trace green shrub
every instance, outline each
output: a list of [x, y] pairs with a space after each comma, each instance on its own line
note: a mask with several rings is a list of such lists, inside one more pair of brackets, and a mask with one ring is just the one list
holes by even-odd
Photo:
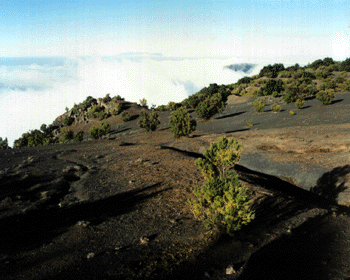
[[290, 115], [294, 115], [295, 113], [291, 110], [289, 111]]
[[109, 102], [113, 99], [111, 98], [109, 93], [107, 94], [106, 95], [103, 99], [102, 97], [102, 101], [107, 104]]
[[3, 149], [9, 149], [8, 143], [8, 139], [6, 137], [3, 141], [2, 137], [0, 137], [0, 150]]
[[288, 71], [283, 71], [279, 73], [278, 77], [281, 78], [291, 78], [292, 77], [292, 73]]
[[132, 116], [132, 114], [130, 112], [124, 111], [121, 113], [121, 120], [122, 118], [123, 122], [126, 122], [130, 120]]
[[297, 109], [301, 109], [303, 106], [305, 102], [304, 100], [300, 99], [298, 99], [295, 104]]
[[341, 62], [340, 66], [340, 70], [343, 71], [350, 72], [350, 58], [347, 58], [347, 59], [342, 62]]
[[63, 121], [63, 125], [66, 126], [70, 126], [74, 121], [74, 119], [69, 117], [66, 117]]
[[93, 139], [98, 139], [105, 135], [109, 133], [110, 129], [110, 125], [107, 123], [101, 123], [99, 127], [92, 127], [90, 130], [90, 137]]
[[117, 99], [115, 100], [121, 101], [125, 99], [123, 98], [119, 95], [118, 94], [115, 98]]
[[147, 113], [145, 111], [141, 111], [141, 116], [138, 122], [138, 126], [141, 128], [143, 128], [148, 132], [149, 130], [153, 131], [157, 129], [158, 128], [160, 124], [160, 120], [159, 116], [157, 112]]
[[324, 91], [319, 91], [316, 95], [316, 99], [322, 102], [322, 105], [327, 105], [331, 104], [331, 102], [334, 97], [334, 90], [330, 89], [328, 89]]
[[84, 131], [79, 131], [78, 133], [74, 135], [74, 140], [79, 142], [83, 141], [84, 137]]
[[275, 90], [272, 94], [272, 95], [274, 98], [278, 97], [279, 93], [276, 91]]
[[218, 138], [216, 142], [211, 143], [210, 147], [204, 154], [204, 159], [202, 158], [197, 159], [195, 163], [199, 168], [205, 179], [208, 181], [214, 178], [218, 177], [222, 178], [226, 176], [229, 169], [233, 167], [239, 160], [241, 151], [243, 148], [242, 143], [236, 139], [232, 138], [227, 138], [226, 136]]
[[109, 114], [108, 113], [104, 111], [104, 107], [98, 105], [94, 105], [89, 112], [88, 115], [91, 118], [96, 118], [100, 120], [102, 120], [106, 118], [108, 118]]
[[169, 108], [165, 105], [159, 105], [161, 106], [157, 106], [156, 111], [169, 111]]
[[283, 64], [274, 64], [273, 66], [269, 65], [262, 68], [259, 73], [259, 77], [263, 77], [265, 76], [271, 78], [276, 78], [281, 71], [285, 70], [285, 69]]
[[143, 99], [140, 99], [140, 105], [143, 107], [147, 107], [147, 101], [144, 97]]
[[118, 103], [118, 102], [116, 103], [111, 103], [113, 104], [111, 110], [110, 108], [110, 113], [113, 115], [117, 115], [121, 113], [123, 105], [122, 107], [122, 103]]
[[339, 87], [347, 91], [350, 91], [350, 80], [345, 80], [343, 83], [339, 84]]
[[212, 96], [213, 97], [208, 98], [203, 101], [199, 103], [195, 110], [196, 110], [197, 115], [201, 118], [207, 120], [209, 119], [216, 114], [224, 111], [226, 107], [225, 106], [221, 93], [217, 93]]
[[210, 229], [218, 228], [219, 229], [226, 229], [226, 232], [230, 234], [234, 231], [240, 229], [242, 225], [248, 224], [254, 217], [254, 211], [250, 210], [251, 197], [246, 188], [242, 186], [235, 171], [230, 169], [238, 162], [240, 153], [242, 149], [241, 143], [235, 139], [223, 137], [211, 144], [211, 146], [204, 154], [205, 159], [200, 158], [195, 162], [207, 181], [201, 188], [194, 188], [195, 199], [189, 199], [188, 203], [194, 215], [197, 219], [202, 220], [205, 226]]
[[73, 130], [72, 130], [68, 128], [63, 128], [61, 131], [60, 135], [61, 135], [64, 140], [69, 140], [73, 139], [74, 135], [74, 134]]
[[266, 104], [266, 102], [265, 98], [258, 98], [260, 99], [256, 99], [253, 104], [253, 106], [257, 112], [262, 112]]
[[245, 76], [245, 77], [242, 78], [238, 80], [236, 84], [238, 85], [245, 84], [249, 84], [253, 79], [253, 78]]
[[339, 84], [343, 83], [346, 79], [347, 75], [347, 73], [348, 72], [344, 71], [340, 73], [339, 74], [335, 79], [335, 81], [338, 85]]
[[251, 197], [246, 188], [242, 186], [236, 174], [232, 173], [228, 178], [214, 178], [207, 182], [200, 188], [195, 188], [194, 193], [197, 199], [189, 199], [188, 202], [192, 212], [197, 219], [202, 220], [205, 226], [210, 229], [218, 228], [219, 230], [226, 229], [227, 234], [231, 234], [235, 231], [239, 230], [242, 226], [247, 224], [253, 220], [255, 216], [254, 211], [250, 210]]
[[281, 111], [281, 106], [276, 104], [272, 104], [271, 106], [271, 110], [276, 113]]
[[262, 92], [261, 96], [262, 95], [272, 95], [274, 91], [278, 92], [279, 94], [283, 89], [283, 81], [281, 80], [275, 80], [271, 79], [270, 81], [269, 79], [265, 86], [260, 89]]
[[171, 102], [169, 102], [167, 106], [168, 108], [168, 110], [173, 111], [174, 111], [180, 107], [181, 107], [181, 103]]
[[187, 136], [191, 133], [196, 130], [196, 122], [189, 113], [184, 110], [183, 108], [180, 108], [175, 111], [171, 113], [170, 122], [170, 130], [173, 134], [175, 138], [178, 138], [183, 136]]

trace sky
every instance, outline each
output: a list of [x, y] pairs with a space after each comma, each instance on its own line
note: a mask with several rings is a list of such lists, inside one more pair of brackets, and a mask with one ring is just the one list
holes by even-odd
[[0, 4], [0, 56], [57, 56], [110, 55], [126, 52], [160, 53], [166, 56], [189, 57], [227, 56], [254, 57], [290, 57], [294, 59], [300, 57], [332, 57], [339, 60], [349, 56], [350, 6], [349, 0], [306, 1], [302, 0], [179, 0], [122, 1], [92, 0], [2, 0]]

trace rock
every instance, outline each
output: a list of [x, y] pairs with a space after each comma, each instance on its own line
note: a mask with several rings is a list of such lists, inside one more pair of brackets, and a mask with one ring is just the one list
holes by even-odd
[[229, 265], [226, 269], [226, 274], [229, 275], [236, 274], [236, 272], [232, 265]]
[[87, 254], [87, 259], [91, 259], [91, 258], [95, 257], [95, 254], [92, 252], [91, 252]]
[[134, 162], [136, 163], [140, 163], [144, 162], [144, 159], [140, 158], [139, 158]]
[[145, 237], [141, 237], [140, 240], [140, 244], [143, 245], [150, 243], [149, 242], [149, 238]]
[[78, 221], [76, 225], [79, 226], [83, 227], [87, 227], [90, 223], [89, 221]]

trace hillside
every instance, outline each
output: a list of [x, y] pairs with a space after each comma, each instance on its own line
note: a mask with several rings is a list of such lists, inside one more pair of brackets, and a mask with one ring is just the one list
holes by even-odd
[[[350, 95], [347, 86], [350, 73], [321, 67], [342, 67], [341, 62], [323, 66], [330, 61], [326, 59], [302, 69], [283, 70], [277, 65], [263, 69], [261, 75], [245, 78], [232, 85], [211, 85], [179, 104], [173, 103], [156, 108], [160, 119], [160, 126], [154, 131], [147, 132], [137, 125], [143, 111], [152, 112], [147, 107], [123, 100], [120, 96], [97, 99], [89, 97], [57, 118], [54, 123], [34, 132], [29, 132], [19, 139], [17, 148], [0, 150], [0, 232], [2, 239], [0, 254], [0, 279], [210, 279], [249, 279], [347, 279], [350, 275], [348, 270], [350, 243], [349, 193], [348, 188], [350, 168], [348, 164], [350, 141]], [[235, 168], [240, 180], [250, 191], [253, 197], [251, 205], [256, 214], [255, 220], [231, 236], [218, 232], [208, 232], [200, 221], [195, 220], [186, 202], [193, 196], [193, 189], [205, 183], [203, 177], [194, 163], [215, 139], [223, 135], [236, 138], [243, 142], [242, 158]], [[169, 129], [170, 111], [184, 105], [197, 122], [197, 129], [188, 136], [176, 140]], [[225, 100], [225, 110], [206, 121], [199, 117], [196, 108], [202, 98], [214, 98], [214, 102]], [[334, 95], [329, 105], [322, 105], [310, 88], [325, 92], [335, 81]], [[90, 129], [103, 122], [110, 125], [110, 131], [101, 139], [91, 140]], [[64, 138], [67, 127], [76, 135], [83, 130], [82, 142]], [[255, 99], [267, 99], [262, 112], [258, 113], [253, 106]], [[301, 109], [297, 109], [294, 102], [285, 102], [295, 97], [304, 101]], [[123, 122], [121, 112], [130, 112], [130, 120]], [[281, 110], [275, 113], [271, 108], [272, 104], [280, 104]], [[318, 68], [330, 74], [323, 78], [317, 74]], [[279, 92], [278, 83], [273, 81], [283, 80], [283, 89]], [[270, 86], [276, 87], [277, 95], [270, 91]], [[290, 71], [294, 76], [285, 78]], [[308, 79], [299, 83], [298, 79]]]

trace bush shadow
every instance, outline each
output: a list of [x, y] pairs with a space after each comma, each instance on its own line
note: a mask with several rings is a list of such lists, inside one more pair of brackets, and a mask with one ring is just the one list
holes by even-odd
[[223, 119], [232, 117], [240, 115], [246, 113], [246, 111], [242, 111], [242, 112], [235, 113], [222, 116], [214, 118], [218, 120], [219, 119]]
[[332, 99], [331, 104], [335, 104], [343, 101], [345, 99], [339, 99], [337, 100], [333, 100]]
[[60, 208], [49, 208], [33, 210], [24, 214], [19, 214], [0, 219], [0, 234], [2, 237], [2, 242], [1, 249], [2, 253], [12, 253], [26, 251], [40, 246], [45, 242], [49, 242], [66, 231], [69, 227], [74, 225], [79, 221], [89, 221], [93, 226], [101, 223], [112, 217], [119, 216], [133, 211], [137, 205], [150, 198], [155, 196], [160, 193], [168, 189], [156, 190], [162, 183], [158, 183], [150, 186], [129, 191], [112, 196], [107, 198], [92, 202], [88, 202]]
[[346, 165], [341, 167], [337, 167], [330, 171], [323, 174], [317, 181], [316, 186], [310, 189], [310, 191], [326, 198], [334, 202], [336, 202], [338, 195], [342, 192], [347, 189], [344, 178], [346, 175], [350, 173], [350, 165]]

